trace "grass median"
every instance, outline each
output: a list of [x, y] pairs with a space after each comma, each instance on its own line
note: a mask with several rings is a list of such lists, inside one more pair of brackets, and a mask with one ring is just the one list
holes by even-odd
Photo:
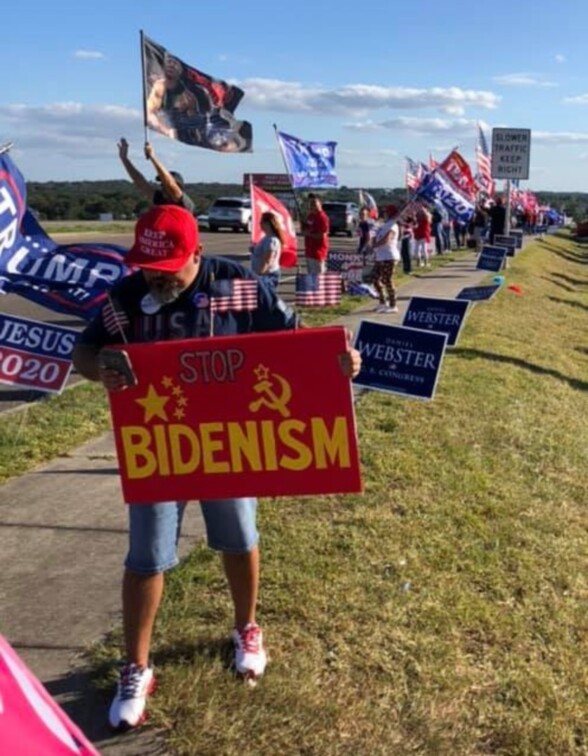
[[[474, 305], [458, 345], [446, 357], [436, 399], [430, 404], [374, 393], [361, 396], [357, 409], [365, 491], [362, 496], [268, 499], [259, 506], [263, 556], [260, 616], [272, 659], [266, 675], [254, 691], [236, 682], [228, 670], [230, 650], [225, 639], [232, 615], [218, 558], [202, 545], [172, 574], [155, 634], [153, 657], [161, 684], [151, 706], [152, 722], [165, 729], [170, 753], [187, 754], [448, 754], [577, 754], [588, 751], [588, 629], [586, 620], [588, 545], [586, 518], [588, 450], [588, 348], [585, 325], [588, 306], [588, 253], [569, 239], [549, 236], [532, 244], [512, 262], [506, 278], [523, 289], [522, 297], [504, 288], [493, 301]], [[119, 638], [95, 649], [94, 663], [110, 681]]]

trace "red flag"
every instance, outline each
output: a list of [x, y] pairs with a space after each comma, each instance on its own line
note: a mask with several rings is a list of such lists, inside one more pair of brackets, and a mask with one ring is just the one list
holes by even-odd
[[251, 183], [252, 224], [252, 244], [258, 243], [263, 234], [260, 225], [261, 215], [265, 212], [273, 212], [277, 217], [281, 227], [284, 242], [281, 250], [280, 263], [281, 267], [294, 267], [297, 263], [297, 242], [295, 228], [289, 211], [276, 197]]
[[457, 150], [453, 150], [438, 167], [451, 181], [457, 189], [458, 189], [469, 198], [475, 197], [477, 193], [477, 187], [468, 163]]

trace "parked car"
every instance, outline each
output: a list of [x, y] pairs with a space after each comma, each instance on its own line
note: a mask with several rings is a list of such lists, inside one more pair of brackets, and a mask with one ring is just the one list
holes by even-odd
[[210, 232], [216, 232], [221, 228], [229, 228], [236, 232], [240, 231], [251, 232], [252, 216], [251, 202], [250, 198], [238, 197], [221, 197], [214, 201], [208, 212], [208, 224]]
[[198, 225], [201, 230], [208, 230], [209, 228], [209, 219], [208, 214], [204, 213], [202, 213], [197, 216]]
[[340, 202], [326, 201], [321, 204], [324, 211], [329, 218], [330, 224], [330, 236], [339, 233], [344, 233], [350, 237], [354, 235], [359, 221], [359, 208], [357, 204], [349, 202]]

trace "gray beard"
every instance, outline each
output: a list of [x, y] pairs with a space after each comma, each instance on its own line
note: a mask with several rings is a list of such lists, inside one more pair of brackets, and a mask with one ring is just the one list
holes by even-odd
[[158, 304], [162, 306], [169, 304], [177, 300], [181, 294], [183, 289], [177, 284], [166, 284], [160, 285], [152, 284], [149, 288], [150, 293], [154, 301]]

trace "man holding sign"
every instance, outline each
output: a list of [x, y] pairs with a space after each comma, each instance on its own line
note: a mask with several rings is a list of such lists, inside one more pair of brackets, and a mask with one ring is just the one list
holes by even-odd
[[[165, 341], [296, 329], [297, 316], [268, 285], [238, 264], [219, 258], [202, 257], [197, 224], [193, 216], [183, 208], [171, 205], [154, 207], [137, 222], [134, 245], [127, 256], [127, 263], [141, 269], [115, 286], [101, 315], [84, 330], [72, 356], [76, 367], [87, 379], [99, 381], [111, 392], [120, 392], [134, 384], [133, 366], [124, 364], [124, 353], [103, 348], [121, 343]], [[127, 660], [109, 714], [110, 725], [123, 730], [142, 723], [147, 696], [154, 686], [153, 670], [148, 666], [151, 635], [163, 590], [164, 572], [178, 564], [176, 549], [185, 502], [160, 501], [129, 504], [130, 540], [123, 585], [123, 620]], [[255, 620], [259, 575], [259, 558], [255, 497], [200, 501], [210, 546], [221, 552], [235, 612], [235, 627], [232, 634], [237, 672], [252, 680], [264, 673], [266, 658], [261, 631]], [[360, 354], [350, 347], [338, 357], [343, 373], [350, 378], [359, 373]], [[163, 414], [162, 399], [151, 385], [141, 402], [149, 415]]]

